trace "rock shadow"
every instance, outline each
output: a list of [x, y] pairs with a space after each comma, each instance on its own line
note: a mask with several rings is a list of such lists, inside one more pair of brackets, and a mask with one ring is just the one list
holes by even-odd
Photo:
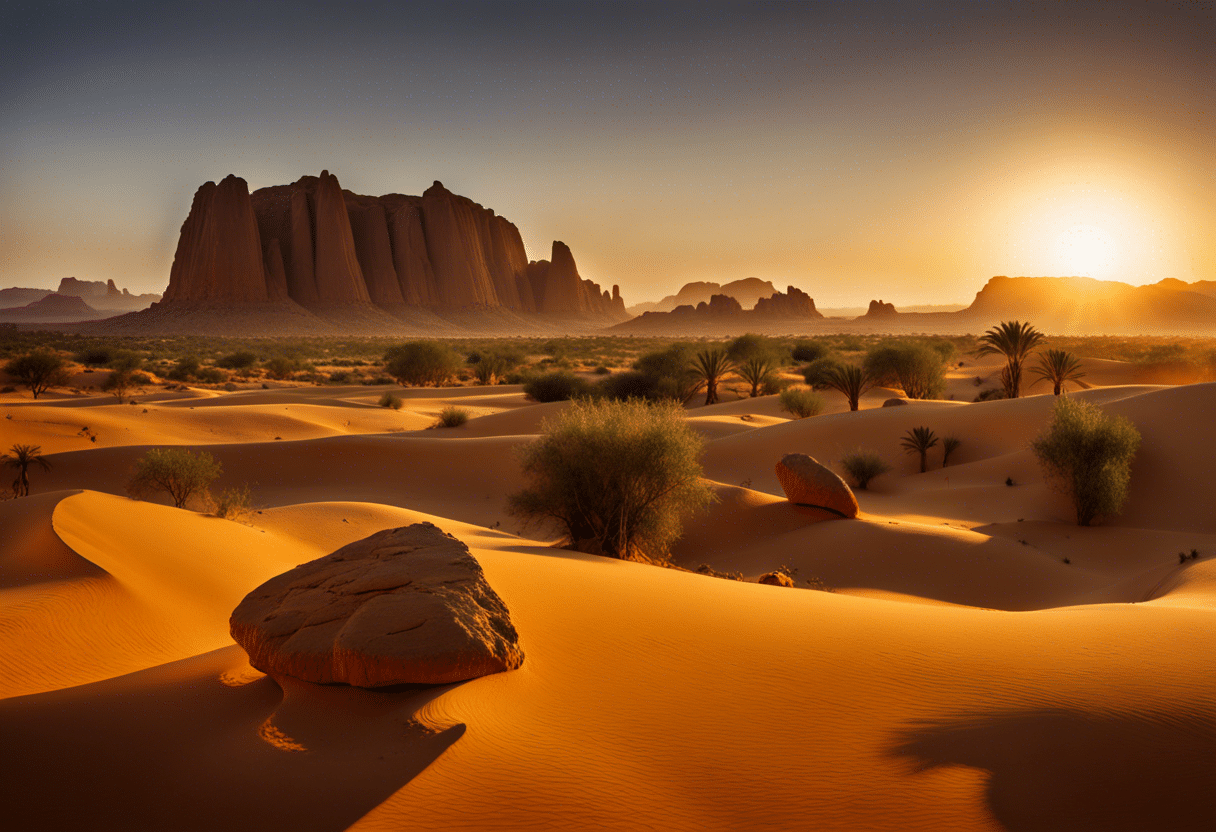
[[0, 790], [6, 828], [26, 830], [311, 830], [335, 832], [349, 827], [413, 779], [465, 733], [463, 723], [435, 731], [414, 719], [418, 709], [450, 687], [401, 688], [385, 692], [277, 681], [250, 671], [243, 677], [228, 672], [240, 650], [236, 646], [180, 662], [81, 687], [0, 701], [0, 748], [4, 748]]
[[911, 759], [919, 770], [962, 764], [989, 772], [986, 800], [993, 816], [1008, 832], [1039, 832], [1046, 830], [1109, 832], [1159, 830], [1175, 832], [1208, 832], [1216, 827], [1216, 721], [1210, 708], [1148, 713], [1090, 714], [1059, 707], [968, 716], [952, 720], [917, 722], [898, 735], [892, 754]]

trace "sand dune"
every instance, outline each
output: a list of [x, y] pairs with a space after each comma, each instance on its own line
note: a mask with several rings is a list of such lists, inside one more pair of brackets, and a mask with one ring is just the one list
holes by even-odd
[[[784, 565], [835, 590], [785, 589], [555, 550], [543, 530], [521, 531], [505, 513], [505, 495], [521, 486], [516, 450], [566, 405], [530, 405], [516, 388], [408, 391], [401, 412], [375, 407], [378, 392], [360, 388], [247, 391], [149, 405], [13, 404], [3, 439], [49, 445], [52, 470], [31, 472], [35, 495], [0, 506], [0, 740], [8, 761], [5, 817], [18, 829], [514, 829], [557, 828], [979, 830], [1208, 830], [1216, 821], [1210, 786], [1216, 779], [1216, 706], [1210, 656], [1216, 653], [1216, 532], [1210, 517], [1211, 425], [1216, 385], [1101, 387], [1079, 394], [1135, 421], [1144, 437], [1126, 513], [1101, 527], [1078, 529], [1026, 446], [1050, 418], [1052, 396], [972, 404], [927, 401], [886, 409], [877, 390], [862, 410], [791, 421], [771, 396], [689, 409], [688, 420], [708, 439], [704, 463], [720, 501], [687, 523], [674, 562], [755, 576]], [[273, 679], [254, 671], [228, 637], [227, 617], [241, 597], [268, 577], [379, 530], [426, 519], [466, 541], [511, 611], [528, 658], [522, 669], [447, 687], [370, 692]], [[240, 523], [122, 497], [133, 460], [156, 443], [203, 446], [225, 465], [219, 487], [249, 483], [259, 510]], [[856, 445], [875, 448], [897, 467], [859, 495], [863, 516], [850, 522], [786, 502], [772, 470], [782, 453], [802, 450], [830, 463]], [[921, 474], [897, 445], [901, 433], [920, 424], [964, 440], [950, 467]], [[480, 414], [459, 429], [400, 431], [452, 403]], [[55, 432], [53, 420], [86, 419], [98, 442]]]

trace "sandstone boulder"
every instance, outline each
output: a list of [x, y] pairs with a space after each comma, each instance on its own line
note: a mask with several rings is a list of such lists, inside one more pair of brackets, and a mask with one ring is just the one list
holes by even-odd
[[794, 581], [787, 573], [780, 571], [773, 571], [760, 576], [757, 583], [785, 587], [795, 587]]
[[909, 403], [907, 399], [899, 397], [893, 397], [884, 401], [882, 407], [891, 407], [905, 406]]
[[230, 630], [235, 641], [246, 650], [253, 666], [265, 672], [285, 675], [315, 683], [344, 683], [365, 688], [401, 684], [445, 684], [518, 668], [524, 657], [506, 605], [488, 584], [480, 566], [463, 543], [427, 522], [379, 532], [271, 579], [247, 595], [230, 617]]
[[842, 478], [809, 456], [801, 453], [786, 454], [776, 466], [776, 473], [788, 499], [795, 504], [824, 508], [847, 518], [855, 518], [860, 510], [857, 501], [852, 491]]

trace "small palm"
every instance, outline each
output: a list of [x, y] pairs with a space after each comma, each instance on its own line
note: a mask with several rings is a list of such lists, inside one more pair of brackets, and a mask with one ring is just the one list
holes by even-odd
[[717, 385], [724, 376], [733, 370], [734, 366], [727, 355], [726, 351], [720, 348], [705, 350], [697, 354], [692, 364], [693, 369], [697, 374], [701, 382], [706, 388], [706, 405], [718, 403]]
[[927, 451], [938, 444], [938, 439], [930, 428], [924, 426], [910, 429], [901, 440], [901, 445], [909, 455], [915, 453], [920, 454], [920, 470], [923, 474], [927, 469]]
[[1007, 362], [1002, 374], [1002, 382], [1008, 398], [1017, 398], [1020, 394], [1020, 387], [1022, 367], [1030, 352], [1044, 339], [1044, 335], [1027, 322], [1004, 322], [986, 332], [980, 339], [980, 345], [976, 352], [977, 356], [994, 355], [998, 354], [1005, 356]]
[[0, 461], [9, 467], [18, 468], [18, 476], [13, 485], [14, 497], [29, 496], [29, 489], [28, 470], [31, 465], [37, 464], [48, 472], [52, 466], [40, 452], [40, 446], [23, 444], [14, 444], [10, 449], [10, 453], [0, 454]]
[[1040, 380], [1047, 380], [1053, 383], [1054, 395], [1059, 395], [1063, 392], [1065, 383], [1069, 381], [1078, 381], [1086, 375], [1081, 369], [1081, 363], [1074, 355], [1064, 350], [1050, 349], [1044, 354], [1040, 354], [1037, 366], [1030, 368], [1030, 372], [1038, 376]]

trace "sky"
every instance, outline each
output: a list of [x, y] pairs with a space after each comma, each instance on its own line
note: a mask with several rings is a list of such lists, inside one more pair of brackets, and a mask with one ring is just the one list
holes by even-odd
[[234, 172], [256, 189], [328, 170], [353, 192], [421, 194], [436, 179], [516, 223], [532, 259], [547, 258], [555, 238], [570, 245], [583, 276], [620, 289], [628, 304], [661, 298], [694, 279], [724, 282], [752, 276], [807, 290], [820, 307], [862, 306], [874, 297], [898, 304], [968, 303], [991, 275], [1083, 275], [1132, 283], [1216, 278], [1216, 3], [776, 3], [553, 3], [69, 2], [0, 2], [0, 286], [55, 287], [62, 276], [114, 281], [134, 292], [163, 292], [182, 223], [198, 185]]

